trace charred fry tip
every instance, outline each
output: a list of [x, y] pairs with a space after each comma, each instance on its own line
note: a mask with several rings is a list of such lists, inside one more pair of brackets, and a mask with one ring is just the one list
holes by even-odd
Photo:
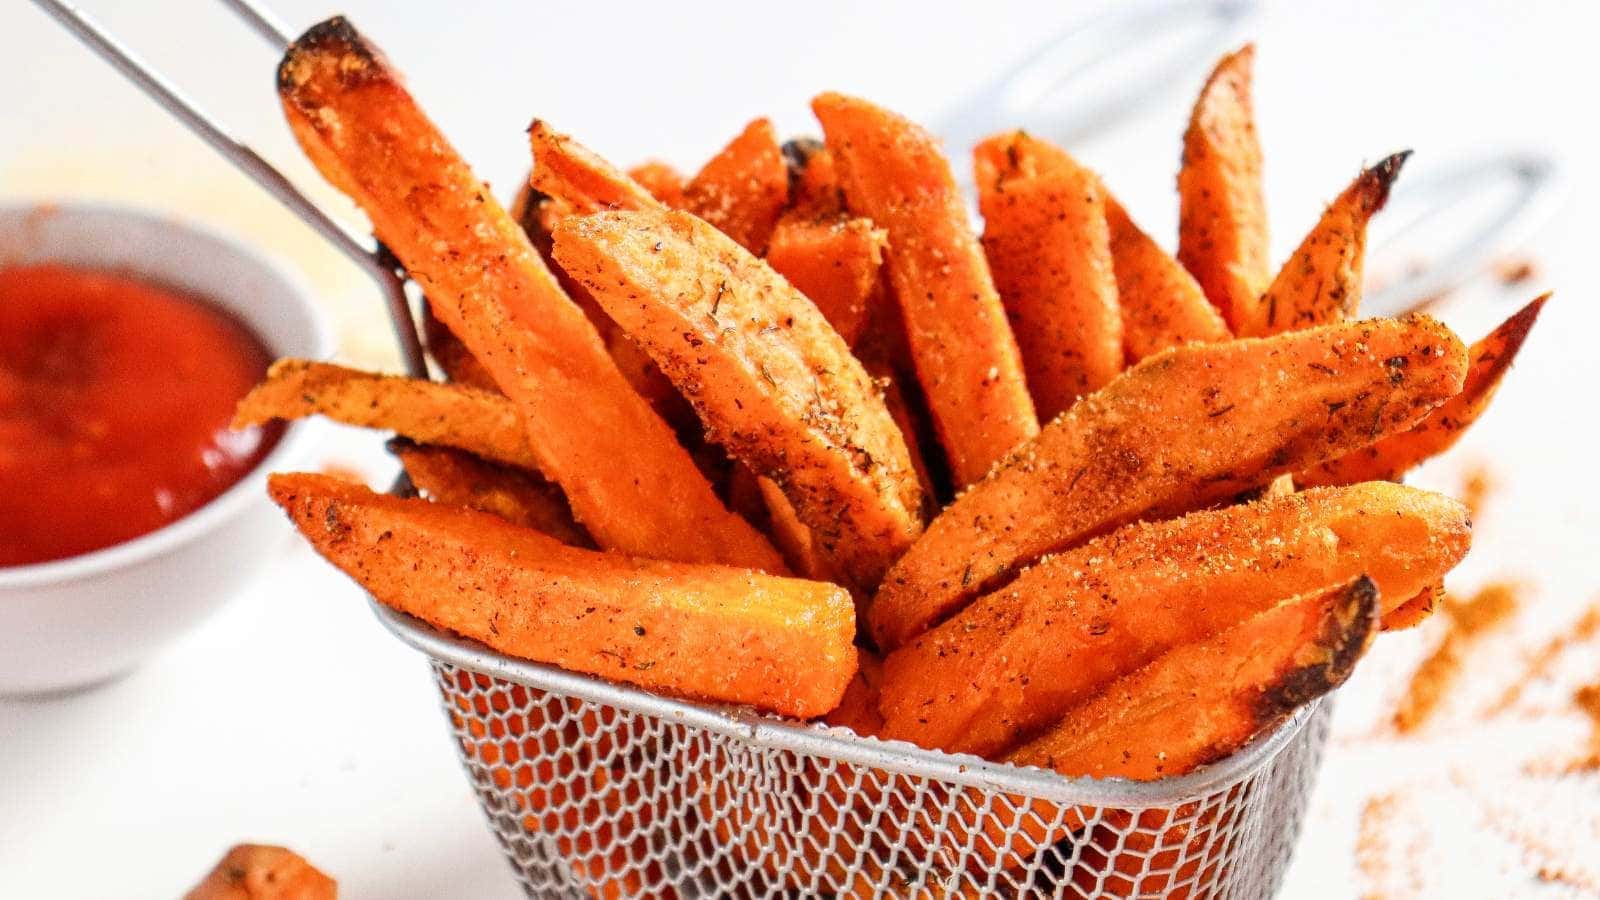
[[1323, 658], [1290, 670], [1275, 684], [1267, 688], [1256, 701], [1255, 712], [1257, 720], [1264, 723], [1274, 721], [1340, 686], [1349, 676], [1377, 630], [1380, 597], [1376, 585], [1368, 576], [1362, 575], [1341, 590], [1343, 594], [1325, 616], [1323, 632], [1313, 645]]
[[332, 52], [340, 56], [341, 60], [338, 70], [339, 81], [346, 86], [356, 84], [383, 68], [382, 56], [343, 15], [338, 15], [313, 25], [288, 46], [277, 70], [277, 85], [280, 93], [290, 93], [304, 84], [309, 77], [310, 68], [304, 61], [311, 55]]
[[1364, 170], [1358, 178], [1356, 188], [1360, 195], [1363, 208], [1369, 215], [1382, 209], [1386, 203], [1393, 186], [1402, 168], [1414, 151], [1408, 149], [1387, 156], [1374, 165]]

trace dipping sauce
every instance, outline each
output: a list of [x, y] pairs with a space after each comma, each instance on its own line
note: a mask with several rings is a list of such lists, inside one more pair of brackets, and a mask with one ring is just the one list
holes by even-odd
[[236, 403], [265, 374], [269, 351], [242, 324], [213, 304], [125, 274], [48, 265], [0, 268], [0, 567], [61, 559], [121, 543], [177, 520], [212, 500], [256, 466], [278, 438], [282, 427], [232, 432], [228, 426]]

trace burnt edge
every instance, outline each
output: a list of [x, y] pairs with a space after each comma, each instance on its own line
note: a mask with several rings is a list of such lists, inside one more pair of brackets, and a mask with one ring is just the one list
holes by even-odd
[[[1331, 651], [1327, 661], [1289, 670], [1275, 683], [1267, 687], [1255, 702], [1254, 713], [1259, 722], [1275, 722], [1303, 705], [1335, 689], [1349, 677], [1377, 628], [1378, 604], [1378, 588], [1368, 576], [1362, 575], [1341, 590], [1342, 595], [1334, 606], [1324, 617], [1324, 631], [1316, 640], [1317, 645]], [[1345, 620], [1353, 612], [1353, 619]]]

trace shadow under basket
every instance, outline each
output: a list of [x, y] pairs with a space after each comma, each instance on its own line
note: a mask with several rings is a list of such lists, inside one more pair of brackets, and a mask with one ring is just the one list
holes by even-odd
[[1234, 755], [1185, 776], [1147, 783], [1074, 778], [858, 736], [847, 730], [661, 697], [642, 690], [505, 656], [374, 603], [376, 615], [398, 638], [429, 656], [466, 774], [520, 884], [530, 897], [1113, 897], [1266, 898], [1274, 894], [1290, 861], [1326, 740], [1330, 703], [1316, 702]]

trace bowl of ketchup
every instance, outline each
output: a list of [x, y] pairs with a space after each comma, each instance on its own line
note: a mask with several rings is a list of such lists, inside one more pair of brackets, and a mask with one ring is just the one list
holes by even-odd
[[332, 350], [331, 332], [304, 289], [278, 267], [229, 237], [151, 214], [99, 205], [0, 206], [0, 694], [60, 691], [109, 680], [132, 669], [218, 608], [279, 543], [285, 527], [264, 498], [265, 473], [304, 461], [313, 434], [299, 424], [233, 432], [228, 426], [235, 405], [278, 356], [326, 357]]

